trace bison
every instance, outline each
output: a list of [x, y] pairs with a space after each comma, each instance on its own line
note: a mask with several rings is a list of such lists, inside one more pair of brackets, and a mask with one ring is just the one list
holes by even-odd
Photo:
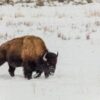
[[13, 77], [14, 76], [14, 72], [17, 66], [18, 67], [22, 66], [23, 67], [24, 77], [28, 79], [31, 79], [32, 77], [32, 73], [35, 71], [37, 73], [36, 78], [41, 76], [41, 73], [44, 72], [46, 78], [51, 74], [55, 72], [57, 60], [58, 53], [56, 54], [48, 51], [48, 50], [44, 42], [40, 37], [34, 36], [27, 36], [29, 35], [26, 36], [18, 37], [8, 41], [4, 43], [0, 46], [0, 65], [1, 65], [6, 62], [8, 62], [9, 68], [8, 70], [10, 75]]

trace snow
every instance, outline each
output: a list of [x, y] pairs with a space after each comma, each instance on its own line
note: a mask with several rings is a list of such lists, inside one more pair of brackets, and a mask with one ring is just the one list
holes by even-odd
[[8, 64], [6, 63], [0, 67], [0, 100], [55, 100], [90, 100], [100, 100], [100, 60], [99, 62], [100, 56], [100, 4], [98, 3], [91, 3], [93, 4], [79, 5], [66, 5], [50, 6], [38, 7], [34, 7], [34, 4], [17, 4], [13, 6], [9, 5], [0, 6], [0, 44], [15, 37], [26, 35], [36, 35], [41, 37], [45, 42], [49, 50], [55, 52], [59, 52], [58, 62], [57, 64], [57, 68], [54, 76], [51, 76], [47, 79], [44, 78], [44, 75], [37, 79], [32, 78], [31, 80], [28, 80], [24, 78], [23, 73], [23, 69], [21, 68], [17, 68], [15, 73], [15, 77], [11, 78], [8, 72]]

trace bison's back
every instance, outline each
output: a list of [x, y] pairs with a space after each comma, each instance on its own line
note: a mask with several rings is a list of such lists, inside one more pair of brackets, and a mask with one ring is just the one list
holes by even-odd
[[8, 52], [16, 51], [17, 50], [21, 48], [23, 44], [23, 38], [16, 38], [11, 40], [10, 40], [4, 43], [0, 46], [0, 49], [3, 49], [7, 51]]
[[25, 36], [17, 38], [16, 38], [9, 41], [8, 41], [0, 46], [0, 50], [4, 51], [5, 53], [6, 59], [9, 63], [10, 60], [10, 62], [14, 62], [15, 60], [15, 62], [22, 59], [22, 61], [25, 61], [29, 59], [34, 61], [35, 60], [36, 60], [42, 56], [43, 55], [44, 55], [47, 50], [46, 46], [44, 42], [41, 38], [34, 36]]
[[23, 40], [22, 54], [20, 55], [22, 55], [22, 59], [24, 60], [29, 59], [36, 60], [44, 54], [47, 50], [47, 49], [44, 42], [41, 38], [34, 36], [25, 36]]

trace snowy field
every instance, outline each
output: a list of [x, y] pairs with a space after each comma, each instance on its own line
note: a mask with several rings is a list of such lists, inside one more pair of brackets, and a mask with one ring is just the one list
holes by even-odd
[[52, 6], [36, 7], [35, 8], [33, 4], [18, 4], [13, 6], [9, 5], [0, 6], [0, 44], [15, 37], [26, 35], [36, 35], [41, 37], [45, 42], [49, 50], [55, 52], [59, 51], [59, 54], [56, 72], [54, 76], [52, 76], [47, 79], [44, 78], [44, 75], [37, 79], [34, 79], [28, 80], [24, 78], [22, 68], [20, 68], [16, 69], [15, 76], [14, 78], [10, 77], [8, 73], [8, 67], [7, 63], [6, 63], [0, 67], [0, 100], [100, 100], [100, 4], [94, 3], [95, 4], [77, 5], [64, 5]]

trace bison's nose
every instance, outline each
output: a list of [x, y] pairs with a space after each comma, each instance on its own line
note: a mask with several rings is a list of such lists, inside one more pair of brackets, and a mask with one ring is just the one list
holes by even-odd
[[50, 75], [54, 76], [53, 75], [55, 74], [51, 72], [50, 71]]

